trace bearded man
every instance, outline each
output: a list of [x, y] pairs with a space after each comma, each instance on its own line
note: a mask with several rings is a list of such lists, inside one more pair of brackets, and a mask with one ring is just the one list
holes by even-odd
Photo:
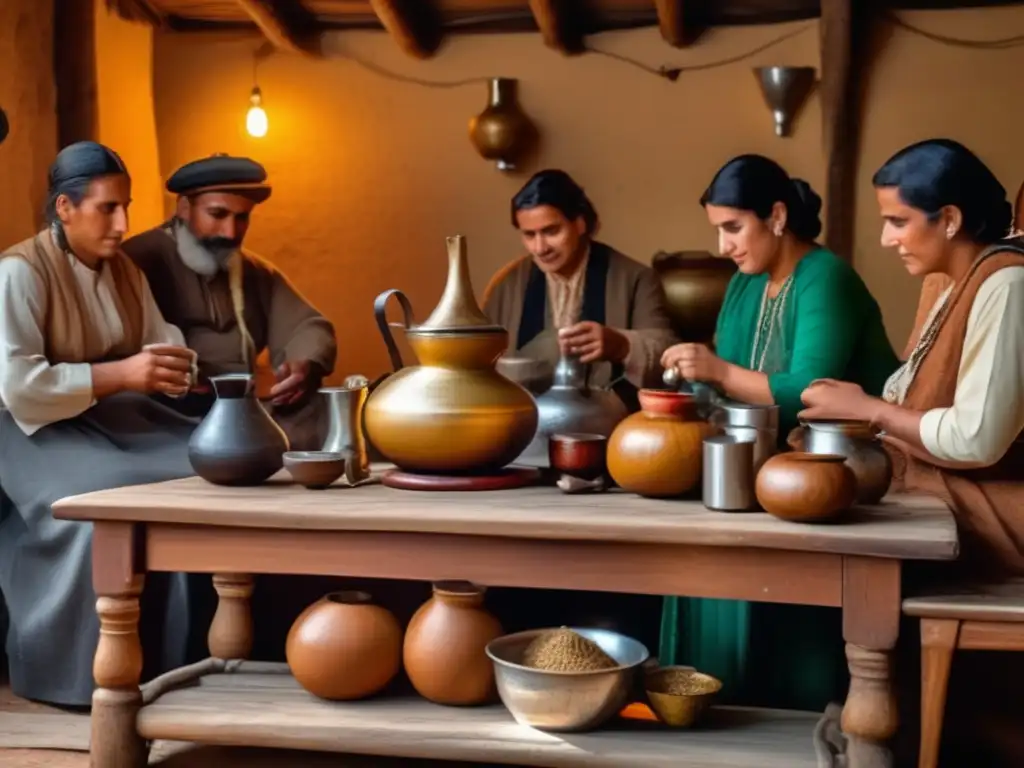
[[269, 412], [288, 435], [292, 450], [312, 450], [321, 448], [327, 432], [325, 399], [316, 394], [324, 377], [333, 372], [338, 351], [334, 326], [306, 300], [278, 269], [242, 247], [254, 208], [272, 195], [264, 166], [248, 158], [215, 155], [183, 165], [167, 180], [166, 189], [178, 196], [175, 214], [167, 223], [127, 240], [122, 248], [145, 273], [163, 316], [183, 331], [187, 346], [197, 353], [200, 383], [180, 407], [188, 413], [203, 415], [214, 403], [208, 377], [226, 373], [254, 372], [258, 356], [266, 349], [277, 380], [270, 391]]

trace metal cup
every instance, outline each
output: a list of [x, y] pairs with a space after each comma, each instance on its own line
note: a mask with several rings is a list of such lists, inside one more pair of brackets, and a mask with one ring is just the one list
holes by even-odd
[[703, 445], [703, 504], [710, 509], [720, 511], [743, 511], [755, 509], [757, 505], [754, 489], [754, 458], [755, 442], [739, 439], [725, 434], [704, 439]]

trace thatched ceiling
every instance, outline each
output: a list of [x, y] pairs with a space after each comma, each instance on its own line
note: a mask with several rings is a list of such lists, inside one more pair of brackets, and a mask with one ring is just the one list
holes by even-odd
[[[316, 52], [320, 33], [328, 29], [386, 29], [408, 54], [423, 58], [434, 54], [447, 34], [496, 31], [540, 32], [548, 45], [566, 52], [581, 51], [584, 35], [606, 30], [658, 25], [666, 42], [678, 48], [691, 42], [703, 28], [720, 25], [773, 23], [818, 17], [822, 0], [106, 0], [124, 18], [143, 21], [174, 31], [246, 27], [259, 28], [276, 47], [306, 52]], [[896, 9], [938, 9], [1018, 4], [1012, 0], [858, 0], [853, 5], [867, 14], [869, 5], [881, 5]]]

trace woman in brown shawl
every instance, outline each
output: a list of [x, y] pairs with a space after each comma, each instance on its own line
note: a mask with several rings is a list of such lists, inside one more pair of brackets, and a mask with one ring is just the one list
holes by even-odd
[[[121, 160], [110, 148], [84, 141], [61, 150], [50, 170], [49, 227], [0, 254], [0, 521], [0, 586], [11, 616], [7, 639], [11, 686], [16, 695], [59, 705], [88, 706], [93, 690], [92, 667], [99, 631], [91, 579], [92, 524], [53, 518], [51, 504], [59, 498], [87, 492], [193, 475], [188, 459], [188, 441], [197, 421], [183, 416], [152, 394], [178, 398], [188, 390], [196, 363], [178, 328], [165, 322], [140, 271], [121, 250], [130, 198], [130, 178]], [[148, 612], [167, 586], [166, 621], [151, 624], [169, 629], [161, 647], [166, 667], [179, 666], [186, 661], [189, 615], [185, 575], [147, 578], [142, 630], [150, 662], [162, 660], [148, 635]]]
[[904, 486], [934, 494], [946, 500], [957, 517], [967, 567], [1024, 574], [1024, 443], [1020, 440], [1024, 424], [1024, 240], [1010, 236], [1012, 213], [1004, 188], [976, 155], [954, 141], [939, 139], [917, 143], [896, 154], [875, 175], [873, 181], [884, 222], [882, 244], [897, 249], [909, 273], [939, 281], [944, 275], [949, 281], [920, 327], [904, 365], [888, 380], [882, 399], [870, 397], [854, 384], [829, 380], [815, 382], [804, 391], [802, 418], [839, 418], [868, 420], [882, 431]]

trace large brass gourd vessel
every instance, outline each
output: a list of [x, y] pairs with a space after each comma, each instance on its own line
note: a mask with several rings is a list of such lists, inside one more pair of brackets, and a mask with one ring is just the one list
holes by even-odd
[[378, 324], [396, 367], [402, 363], [382, 310], [391, 296], [397, 297], [405, 312], [405, 335], [420, 364], [401, 368], [383, 380], [369, 397], [365, 407], [365, 428], [370, 439], [383, 456], [405, 472], [430, 475], [483, 474], [496, 471], [513, 461], [531, 441], [539, 423], [536, 403], [527, 390], [498, 373], [494, 364], [507, 347], [508, 331], [484, 315], [472, 291], [464, 236], [447, 237], [449, 268], [447, 283], [439, 304], [423, 324], [415, 324], [410, 304], [400, 290], [384, 291], [375, 302]]

